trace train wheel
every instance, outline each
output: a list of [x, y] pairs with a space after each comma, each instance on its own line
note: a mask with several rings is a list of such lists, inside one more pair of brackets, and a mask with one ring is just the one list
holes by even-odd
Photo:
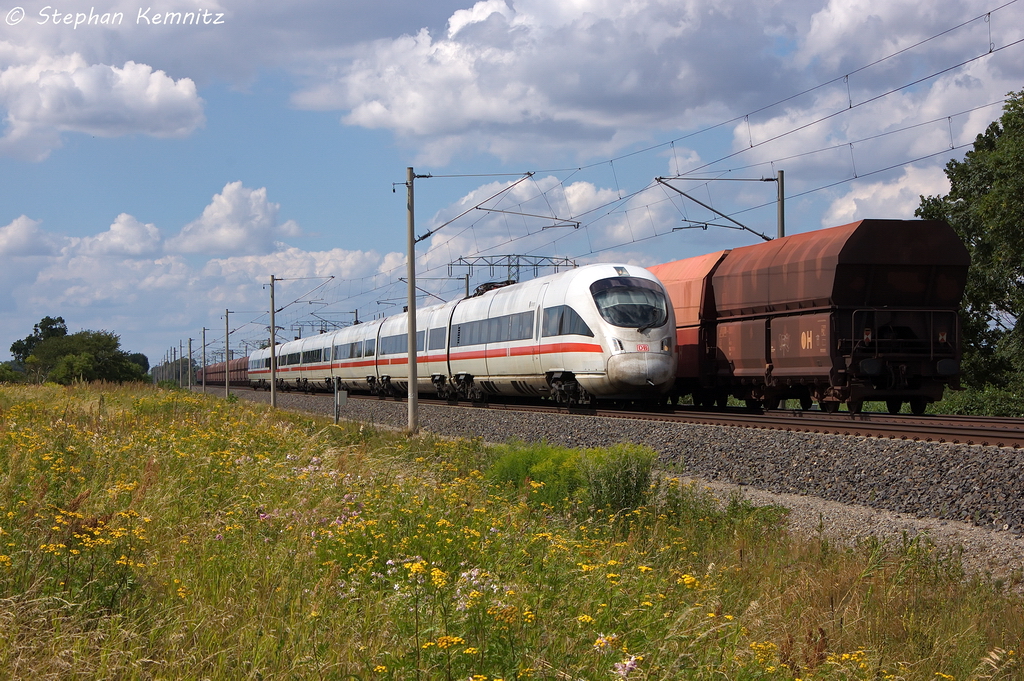
[[755, 411], [762, 408], [762, 404], [759, 400], [753, 399], [745, 399], [745, 405], [748, 410]]
[[719, 409], [725, 409], [728, 405], [728, 395], [722, 394], [715, 397], [715, 406]]
[[925, 398], [921, 397], [912, 397], [909, 401], [912, 414], [916, 415], [920, 415], [924, 414], [927, 406], [927, 402]]
[[848, 404], [848, 411], [852, 414], [858, 414], [862, 412], [863, 408], [864, 400], [850, 400]]
[[840, 404], [838, 401], [831, 401], [819, 400], [819, 406], [822, 412], [831, 413], [838, 413]]
[[800, 406], [801, 410], [806, 411], [810, 410], [813, 405], [813, 401], [810, 396], [800, 397]]
[[903, 404], [902, 400], [894, 399], [887, 399], [886, 404], [887, 410], [889, 414], [899, 414]]

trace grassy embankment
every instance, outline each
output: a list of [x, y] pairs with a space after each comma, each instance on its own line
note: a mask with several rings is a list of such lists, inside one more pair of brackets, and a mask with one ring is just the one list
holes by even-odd
[[512, 445], [489, 449], [476, 442], [404, 437], [350, 424], [337, 427], [322, 420], [178, 392], [136, 388], [0, 387], [0, 677], [128, 679], [615, 679], [1017, 679], [1024, 614], [1020, 601], [977, 579], [964, 579], [953, 556], [939, 555], [923, 538], [888, 547], [869, 542], [853, 550], [787, 536], [782, 510], [733, 502], [721, 507], [707, 491], [669, 478], [650, 484], [651, 453], [631, 446], [584, 452]]

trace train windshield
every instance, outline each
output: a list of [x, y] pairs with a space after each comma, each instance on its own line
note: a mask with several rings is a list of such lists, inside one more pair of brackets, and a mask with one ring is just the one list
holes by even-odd
[[599, 280], [593, 283], [590, 289], [602, 318], [610, 324], [619, 327], [632, 327], [642, 331], [665, 324], [668, 317], [668, 306], [666, 298], [661, 288], [657, 283], [644, 279], [628, 277], [616, 277]]

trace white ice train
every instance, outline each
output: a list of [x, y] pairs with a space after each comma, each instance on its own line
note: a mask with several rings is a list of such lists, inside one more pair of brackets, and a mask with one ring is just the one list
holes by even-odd
[[[547, 396], [563, 404], [588, 404], [595, 400], [640, 400], [657, 398], [669, 390], [675, 380], [675, 324], [673, 308], [660, 281], [645, 269], [629, 265], [590, 265], [520, 283], [496, 288], [470, 297], [417, 310], [417, 380], [420, 393], [434, 393], [449, 399], [484, 400], [491, 396]], [[382, 395], [404, 395], [408, 390], [407, 313], [401, 314], [278, 345], [278, 387], [303, 390], [339, 388]], [[253, 387], [270, 389], [270, 350], [265, 348], [249, 355], [248, 377]]]

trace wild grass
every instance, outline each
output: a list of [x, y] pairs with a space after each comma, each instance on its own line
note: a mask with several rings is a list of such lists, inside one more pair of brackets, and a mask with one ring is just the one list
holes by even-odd
[[979, 578], [965, 578], [954, 555], [941, 554], [923, 538], [840, 549], [823, 537], [809, 543], [787, 535], [783, 510], [713, 497], [709, 491], [676, 478], [651, 475], [652, 453], [629, 445], [582, 452], [513, 444], [490, 449], [476, 441], [404, 436], [185, 393], [144, 388], [21, 386], [0, 389], [0, 677], [43, 679], [560, 679], [1017, 679], [1024, 614], [1020, 601]]

